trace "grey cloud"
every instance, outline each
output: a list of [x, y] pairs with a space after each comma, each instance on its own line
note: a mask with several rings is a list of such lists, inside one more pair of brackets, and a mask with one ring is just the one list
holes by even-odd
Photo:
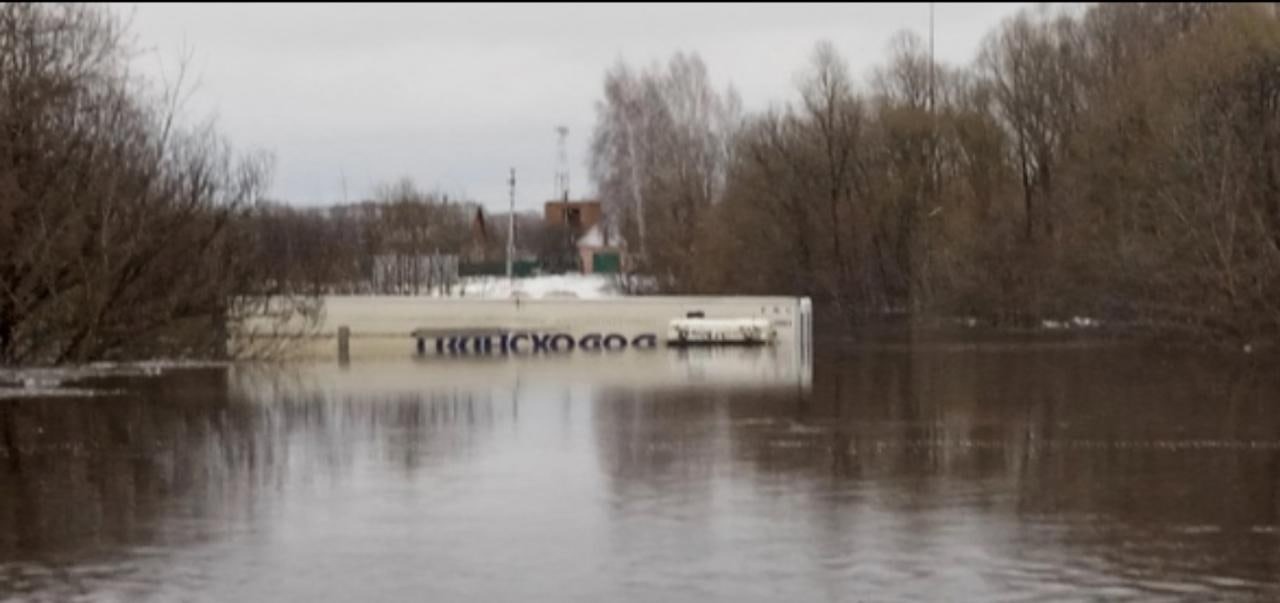
[[[572, 189], [587, 193], [586, 146], [604, 71], [621, 57], [636, 65], [664, 59], [676, 51], [699, 51], [720, 86], [732, 82], [749, 110], [792, 100], [794, 75], [802, 70], [817, 40], [832, 40], [860, 78], [883, 60], [888, 39], [901, 28], [927, 31], [927, 4], [845, 5], [159, 5], [119, 6], [132, 14], [141, 71], [154, 74], [163, 66], [172, 72], [184, 47], [193, 53], [192, 67], [201, 82], [185, 113], [193, 120], [215, 115], [220, 128], [238, 148], [271, 150], [278, 160], [272, 195], [301, 205], [341, 201], [344, 172], [352, 199], [369, 193], [376, 183], [408, 175], [424, 186], [467, 193], [494, 208], [505, 207], [507, 169], [514, 165], [520, 172], [519, 206], [532, 209], [551, 193], [555, 159], [555, 125], [570, 126]], [[948, 63], [969, 62], [983, 35], [1018, 5], [937, 5], [937, 56]]]

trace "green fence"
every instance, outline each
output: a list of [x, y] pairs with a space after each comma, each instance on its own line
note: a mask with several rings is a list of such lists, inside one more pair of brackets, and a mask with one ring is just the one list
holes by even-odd
[[594, 273], [607, 274], [617, 274], [621, 272], [621, 266], [620, 255], [615, 252], [595, 252], [592, 257], [592, 269]]
[[[458, 267], [458, 274], [463, 277], [472, 276], [506, 276], [506, 261], [497, 262], [490, 262], [462, 264]], [[539, 267], [538, 261], [532, 260], [520, 260], [513, 262], [512, 270], [515, 277], [525, 277], [532, 276]]]

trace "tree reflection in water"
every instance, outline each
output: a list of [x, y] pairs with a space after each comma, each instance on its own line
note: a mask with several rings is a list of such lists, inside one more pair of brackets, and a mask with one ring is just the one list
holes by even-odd
[[[79, 385], [123, 392], [115, 396], [0, 400], [0, 599], [182, 600], [213, 592], [230, 599], [445, 596], [676, 599], [936, 598], [941, 591], [960, 598], [1197, 595], [1272, 591], [1280, 568], [1280, 410], [1280, 374], [1242, 360], [1116, 344], [1032, 340], [975, 342], [873, 342], [819, 350], [810, 388], [767, 368], [758, 355], [736, 352], [351, 365], [251, 366], [174, 371], [155, 378], [114, 377]], [[395, 580], [371, 578], [402, 569]]]

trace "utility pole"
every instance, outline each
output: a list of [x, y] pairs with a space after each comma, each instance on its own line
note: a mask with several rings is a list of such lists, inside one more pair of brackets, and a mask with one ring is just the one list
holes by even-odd
[[509, 285], [513, 285], [513, 267], [514, 243], [514, 234], [515, 214], [514, 207], [516, 175], [514, 166], [510, 171], [509, 188], [510, 186], [509, 203], [509, 208], [508, 231], [506, 253], [506, 272], [509, 283]]

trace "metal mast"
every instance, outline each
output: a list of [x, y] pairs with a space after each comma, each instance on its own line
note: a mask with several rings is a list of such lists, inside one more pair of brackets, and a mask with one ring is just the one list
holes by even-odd
[[557, 146], [557, 171], [555, 177], [555, 183], [554, 198], [564, 201], [568, 201], [569, 197], [569, 172], [567, 154], [567, 143], [568, 127], [561, 125], [555, 128], [558, 137]]
[[515, 217], [514, 203], [516, 179], [514, 166], [510, 169], [509, 188], [509, 210], [507, 235], [506, 258], [506, 273], [510, 285], [513, 280], [514, 231]]

